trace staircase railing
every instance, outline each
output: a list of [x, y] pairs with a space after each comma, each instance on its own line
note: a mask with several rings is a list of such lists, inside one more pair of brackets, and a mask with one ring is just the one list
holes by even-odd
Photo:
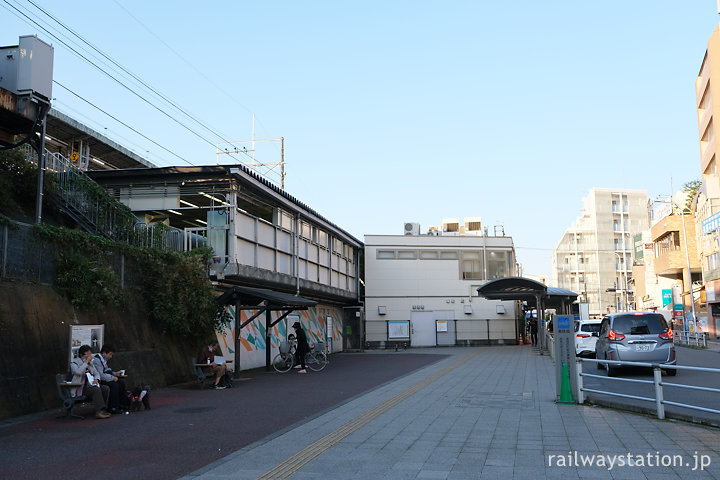
[[[119, 202], [62, 154], [46, 150], [46, 171], [52, 171], [57, 177], [57, 192], [49, 198], [64, 212], [72, 218], [84, 229], [90, 233], [104, 236], [110, 239], [144, 247], [183, 251], [183, 230], [164, 225], [139, 222], [130, 209]], [[25, 151], [26, 159], [37, 165], [37, 155], [33, 148], [27, 147]]]

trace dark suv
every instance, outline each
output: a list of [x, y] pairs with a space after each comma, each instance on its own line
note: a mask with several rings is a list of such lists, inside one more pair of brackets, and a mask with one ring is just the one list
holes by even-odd
[[[676, 354], [673, 342], [673, 333], [662, 314], [649, 312], [627, 312], [606, 315], [601, 322], [599, 337], [595, 347], [596, 359], [676, 365]], [[608, 376], [616, 376], [618, 366], [606, 365]], [[667, 375], [676, 375], [676, 369], [665, 369]], [[597, 368], [602, 368], [600, 363]]]

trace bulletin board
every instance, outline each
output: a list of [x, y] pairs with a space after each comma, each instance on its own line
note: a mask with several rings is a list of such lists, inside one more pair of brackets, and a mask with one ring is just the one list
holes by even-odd
[[101, 348], [104, 343], [104, 325], [70, 325], [70, 346], [69, 361], [77, 357], [79, 348], [83, 345], [89, 345], [93, 353], [99, 353]]
[[409, 321], [388, 321], [388, 339], [403, 338], [409, 338]]

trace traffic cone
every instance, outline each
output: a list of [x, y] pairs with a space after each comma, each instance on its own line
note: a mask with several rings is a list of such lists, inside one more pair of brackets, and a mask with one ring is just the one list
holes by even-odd
[[518, 345], [520, 346], [524, 345], [523, 341], [523, 337], [521, 336], [520, 335]]
[[574, 402], [571, 390], [570, 377], [568, 368], [567, 364], [563, 363], [562, 368], [561, 387], [560, 400], [556, 403], [565, 404], [574, 404]]

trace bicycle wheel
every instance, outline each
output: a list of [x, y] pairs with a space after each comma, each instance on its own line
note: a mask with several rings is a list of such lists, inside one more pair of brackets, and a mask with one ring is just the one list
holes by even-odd
[[314, 371], [319, 371], [325, 368], [327, 364], [327, 359], [324, 353], [318, 352], [311, 352], [306, 355], [305, 359], [307, 367]]
[[272, 363], [275, 370], [279, 373], [284, 373], [292, 369], [293, 365], [293, 359], [292, 355], [279, 353], [274, 358]]

